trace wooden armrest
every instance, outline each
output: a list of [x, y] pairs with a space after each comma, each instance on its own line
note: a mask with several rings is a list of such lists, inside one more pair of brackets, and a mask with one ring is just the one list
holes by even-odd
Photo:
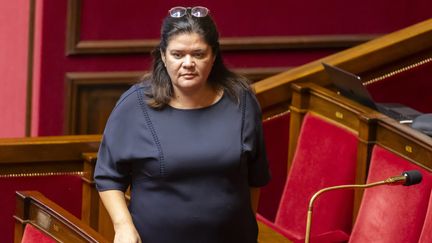
[[88, 225], [49, 199], [39, 192], [35, 191], [20, 191], [16, 193], [17, 204], [16, 202], [16, 211], [14, 216], [15, 220], [15, 242], [20, 242], [22, 237], [23, 231], [26, 224], [31, 224], [46, 234], [60, 242], [109, 242]]

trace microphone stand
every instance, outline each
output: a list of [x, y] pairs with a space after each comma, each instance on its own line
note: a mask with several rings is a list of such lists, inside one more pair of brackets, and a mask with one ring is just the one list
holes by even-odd
[[320, 190], [314, 194], [310, 200], [308, 208], [305, 239], [305, 243], [309, 243], [310, 241], [311, 220], [312, 220], [313, 205], [314, 201], [318, 198], [318, 196], [325, 192], [333, 190], [345, 189], [349, 188], [353, 189], [362, 188], [367, 188], [385, 184], [393, 184], [401, 182], [402, 183], [406, 180], [406, 176], [400, 175], [402, 176], [397, 176], [388, 178], [385, 180], [367, 184], [355, 185], [356, 184], [350, 185], [343, 185], [328, 187]]

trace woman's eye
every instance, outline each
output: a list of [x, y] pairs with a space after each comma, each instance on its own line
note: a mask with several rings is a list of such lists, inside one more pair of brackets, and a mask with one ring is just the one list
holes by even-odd
[[175, 58], [178, 59], [182, 57], [183, 56], [179, 53], [174, 53], [170, 54]]
[[196, 53], [195, 52], [194, 57], [200, 59], [204, 58], [205, 54], [203, 53]]

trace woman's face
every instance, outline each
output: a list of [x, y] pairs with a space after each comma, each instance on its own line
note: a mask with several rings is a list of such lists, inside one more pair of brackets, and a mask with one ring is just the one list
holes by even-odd
[[199, 34], [193, 33], [183, 33], [171, 37], [170, 39], [165, 53], [161, 53], [163, 62], [164, 62], [174, 88], [174, 91], [187, 92], [198, 90], [201, 88], [205, 88], [209, 74], [211, 71], [213, 64], [215, 58], [211, 48], [203, 39]]

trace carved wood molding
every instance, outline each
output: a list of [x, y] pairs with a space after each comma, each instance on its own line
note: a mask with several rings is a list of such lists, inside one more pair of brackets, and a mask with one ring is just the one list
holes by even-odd
[[302, 50], [325, 49], [345, 49], [371, 40], [377, 37], [377, 35], [310, 35], [306, 36], [281, 36], [243, 37], [221, 38], [221, 48], [225, 51], [241, 51], [264, 50]]
[[[251, 37], [239, 37], [221, 38], [220, 42], [222, 51], [241, 51], [264, 50], [282, 50], [317, 49], [343, 49], [357, 45], [377, 37], [376, 35], [312, 35], [310, 36], [273, 36]], [[81, 6], [82, 0], [69, 0], [68, 7], [66, 55], [101, 54], [115, 54], [148, 53], [156, 47], [159, 42], [159, 39], [103, 40], [80, 40], [81, 11]]]
[[64, 134], [80, 134], [101, 133], [101, 126], [106, 122], [104, 118], [99, 116], [102, 114], [106, 116], [122, 93], [142, 76], [145, 72], [89, 72], [85, 73], [66, 73], [65, 98]]
[[234, 72], [244, 76], [250, 80], [253, 83], [269, 77], [288, 70], [292, 68], [293, 67], [267, 67], [265, 68], [236, 68], [231, 70], [234, 71]]
[[29, 0], [29, 11], [28, 34], [28, 44], [27, 59], [27, 63], [26, 98], [26, 105], [25, 126], [25, 136], [31, 136], [32, 110], [33, 86], [34, 52], [35, 25], [36, 5], [35, 0]]

